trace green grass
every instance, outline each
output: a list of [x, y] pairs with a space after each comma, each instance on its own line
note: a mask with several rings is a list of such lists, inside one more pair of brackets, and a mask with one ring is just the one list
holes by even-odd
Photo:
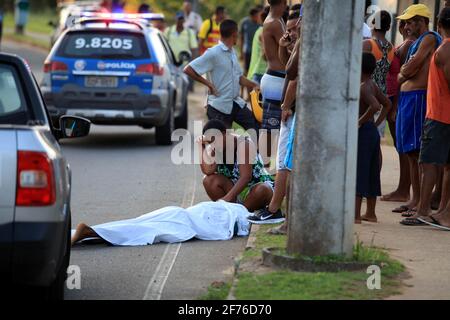
[[231, 283], [219, 282], [211, 285], [208, 289], [207, 293], [199, 298], [199, 300], [226, 300], [228, 296], [229, 292], [231, 288]]
[[30, 36], [24, 35], [18, 35], [8, 33], [4, 35], [4, 38], [7, 39], [17, 42], [24, 43], [44, 49], [50, 49], [50, 45], [49, 41], [42, 41], [44, 40], [34, 38]]
[[[30, 12], [30, 17], [29, 15], [27, 26], [26, 24], [25, 32], [27, 31], [35, 33], [39, 33], [49, 35], [52, 33], [53, 29], [52, 27], [48, 25], [49, 21], [57, 22], [57, 16], [55, 12], [50, 10], [48, 10], [41, 12]], [[4, 20], [4, 27], [7, 28], [12, 29], [15, 27], [14, 14], [12, 13], [6, 13]]]
[[363, 272], [316, 273], [302, 273], [286, 271], [279, 271], [258, 275], [247, 273], [239, 274], [237, 285], [234, 292], [235, 297], [239, 300], [337, 300], [345, 299], [346, 300], [363, 300], [382, 299], [399, 293], [400, 280], [382, 274], [381, 290], [368, 290], [366, 282], [369, 275]]
[[282, 235], [270, 235], [266, 232], [272, 227], [268, 226], [261, 226], [259, 230], [256, 234], [256, 239], [255, 244], [254, 242], [255, 247], [244, 252], [243, 256], [243, 260], [251, 258], [258, 257], [261, 255], [261, 251], [265, 248], [271, 247], [276, 248], [285, 248], [287, 243], [287, 237]]
[[[246, 272], [239, 273], [237, 285], [234, 291], [235, 297], [239, 300], [251, 299], [264, 300], [332, 300], [336, 299], [361, 300], [382, 299], [399, 293], [401, 282], [398, 276], [405, 271], [404, 266], [399, 262], [390, 258], [386, 251], [365, 246], [358, 241], [354, 248], [353, 255], [351, 259], [341, 256], [309, 257], [301, 257], [318, 263], [329, 262], [358, 261], [380, 266], [381, 270], [381, 290], [369, 290], [366, 285], [369, 275], [364, 272], [311, 273], [305, 273], [286, 271], [275, 271], [263, 274], [257, 274]], [[269, 227], [263, 226], [256, 234], [255, 248], [244, 252], [242, 262], [250, 262], [261, 258], [261, 249], [269, 247], [286, 248], [287, 236], [274, 236], [266, 234]]]

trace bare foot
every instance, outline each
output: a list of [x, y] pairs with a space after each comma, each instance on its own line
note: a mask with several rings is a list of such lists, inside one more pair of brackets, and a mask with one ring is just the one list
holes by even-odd
[[395, 191], [391, 193], [383, 196], [380, 200], [386, 202], [408, 202], [410, 199], [410, 195], [408, 194], [403, 194], [397, 191]]
[[372, 223], [378, 223], [377, 217], [376, 216], [374, 217], [366, 215], [365, 215], [361, 217], [362, 219], [362, 221], [364, 221]]
[[83, 223], [80, 223], [77, 227], [75, 232], [73, 236], [72, 235], [71, 244], [72, 246], [78, 242], [84, 239], [97, 236], [93, 229], [91, 228], [87, 225]]

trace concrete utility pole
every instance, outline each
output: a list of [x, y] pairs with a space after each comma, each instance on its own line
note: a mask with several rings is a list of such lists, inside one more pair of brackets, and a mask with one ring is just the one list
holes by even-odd
[[295, 155], [288, 234], [288, 252], [311, 256], [335, 254], [351, 254], [353, 246], [353, 231], [355, 200], [357, 153], [357, 124], [359, 103], [362, 47], [362, 28], [364, 13], [364, 0], [305, 0], [302, 28], [302, 45], [297, 106], [297, 125]]

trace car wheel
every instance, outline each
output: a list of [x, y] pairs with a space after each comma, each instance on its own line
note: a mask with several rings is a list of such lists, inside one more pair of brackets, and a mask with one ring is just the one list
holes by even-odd
[[175, 125], [175, 121], [172, 108], [169, 111], [169, 115], [167, 118], [166, 123], [164, 123], [164, 125], [156, 127], [156, 137], [155, 137], [157, 146], [158, 145], [171, 145], [172, 143], [172, 133], [174, 130]]
[[184, 104], [182, 114], [181, 112], [180, 116], [175, 119], [175, 128], [178, 129], [188, 129], [188, 103], [186, 98], [186, 102]]

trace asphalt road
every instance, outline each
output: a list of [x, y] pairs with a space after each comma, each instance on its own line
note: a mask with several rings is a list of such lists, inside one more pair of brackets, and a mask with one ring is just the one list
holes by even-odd
[[[199, 168], [193, 165], [174, 165], [170, 159], [172, 147], [159, 147], [154, 144], [154, 130], [144, 130], [138, 127], [108, 127], [94, 126], [88, 138], [62, 142], [62, 148], [71, 165], [73, 178], [72, 203], [72, 214], [73, 226], [83, 221], [90, 225], [135, 217], [162, 207], [175, 205], [188, 206], [207, 200], [201, 181], [202, 177]], [[193, 299], [206, 292], [206, 288], [213, 282], [226, 280], [231, 275], [234, 259], [243, 249], [246, 240], [241, 238], [225, 242], [192, 241], [178, 245], [159, 244], [145, 247], [129, 248], [114, 247], [103, 245], [87, 245], [76, 247], [72, 250], [71, 265], [79, 266], [81, 273], [81, 290], [66, 290], [66, 299]], [[6, 42], [2, 46], [3, 51], [19, 54], [28, 61], [39, 82], [42, 77], [42, 67], [47, 53], [40, 50]], [[203, 118], [202, 97], [198, 93], [190, 99], [190, 121]]]

